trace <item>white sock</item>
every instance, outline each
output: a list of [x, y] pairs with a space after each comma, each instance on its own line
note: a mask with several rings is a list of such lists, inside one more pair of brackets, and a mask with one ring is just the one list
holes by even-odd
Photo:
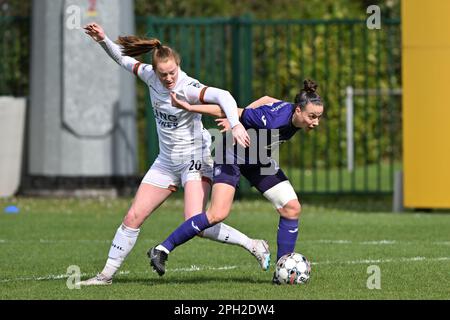
[[163, 251], [168, 254], [171, 252], [168, 250], [168, 249], [161, 245], [157, 245], [155, 249], [162, 251]]
[[229, 244], [239, 245], [245, 248], [251, 252], [252, 246], [252, 239], [236, 229], [223, 223], [219, 223], [204, 230], [203, 233], [203, 237], [216, 241]]
[[136, 242], [140, 229], [134, 229], [121, 224], [117, 230], [114, 238], [108, 255], [108, 259], [104, 268], [101, 273], [108, 278], [112, 278], [122, 264], [124, 260], [134, 246]]

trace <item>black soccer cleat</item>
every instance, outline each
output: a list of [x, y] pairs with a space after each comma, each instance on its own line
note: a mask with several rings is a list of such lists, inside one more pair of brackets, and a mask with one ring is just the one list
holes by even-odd
[[153, 268], [158, 274], [160, 276], [164, 275], [165, 271], [165, 264], [168, 259], [168, 254], [165, 252], [161, 250], [156, 249], [156, 247], [152, 247], [147, 253], [148, 256], [150, 260], [150, 264]]

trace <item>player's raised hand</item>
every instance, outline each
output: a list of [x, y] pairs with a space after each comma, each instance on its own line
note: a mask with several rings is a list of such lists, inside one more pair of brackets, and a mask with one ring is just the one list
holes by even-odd
[[219, 119], [215, 119], [215, 121], [220, 128], [221, 126], [221, 128], [220, 132], [223, 133], [230, 130], [231, 128], [230, 124], [227, 118], [217, 118]]
[[105, 34], [103, 29], [99, 24], [95, 23], [90, 23], [86, 25], [82, 28], [85, 30], [85, 33], [92, 37], [96, 42], [101, 41], [105, 39]]
[[247, 132], [244, 127], [241, 123], [239, 123], [232, 128], [233, 141], [239, 143], [243, 148], [249, 147], [250, 143], [250, 138]]
[[172, 105], [178, 108], [183, 109], [187, 111], [189, 111], [191, 110], [191, 106], [188, 102], [178, 99], [175, 92], [170, 92], [171, 99], [172, 101]]

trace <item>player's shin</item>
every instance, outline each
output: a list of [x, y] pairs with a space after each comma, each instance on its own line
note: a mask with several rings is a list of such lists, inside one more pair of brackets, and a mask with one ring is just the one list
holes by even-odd
[[204, 230], [203, 233], [203, 237], [216, 241], [228, 244], [238, 245], [248, 250], [257, 260], [263, 270], [267, 270], [269, 268], [270, 260], [270, 255], [269, 246], [267, 241], [259, 239], [252, 239], [238, 230], [234, 228], [223, 223], [219, 223]]
[[280, 257], [288, 253], [294, 252], [295, 248], [296, 241], [298, 236], [298, 232], [299, 220], [297, 219], [288, 219], [280, 216], [278, 228], [277, 239], [277, 262]]
[[232, 227], [227, 225], [224, 223], [219, 223], [204, 230], [202, 236], [208, 239], [219, 242], [232, 244], [241, 246], [250, 250], [252, 242], [250, 238], [241, 232]]
[[110, 250], [108, 255], [108, 259], [104, 268], [101, 273], [108, 278], [112, 278], [118, 270], [126, 257], [135, 245], [140, 229], [134, 229], [122, 224], [118, 229], [112, 242]]
[[188, 241], [195, 236], [205, 229], [212, 226], [209, 222], [206, 213], [201, 213], [190, 218], [183, 223], [165, 240], [156, 248], [161, 251], [161, 249], [167, 253], [172, 251], [176, 247]]

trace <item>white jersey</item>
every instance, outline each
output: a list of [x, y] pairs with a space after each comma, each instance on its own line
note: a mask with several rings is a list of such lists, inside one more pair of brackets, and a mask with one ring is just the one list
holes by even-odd
[[169, 90], [163, 86], [153, 69], [152, 65], [139, 63], [136, 59], [126, 56], [122, 56], [120, 47], [107, 38], [99, 43], [113, 59], [127, 70], [139, 76], [148, 86], [158, 133], [160, 154], [158, 155], [158, 159], [163, 161], [169, 166], [175, 166], [185, 164], [192, 160], [201, 160], [205, 157], [210, 158], [210, 152], [211, 136], [203, 126], [201, 119], [201, 114], [189, 112], [172, 106], [170, 92], [174, 91], [180, 100], [184, 100], [191, 104], [200, 104], [200, 92], [204, 85], [200, 84], [199, 81], [190, 77], [184, 72], [179, 69], [177, 83], [173, 90]]
[[[211, 140], [210, 134], [203, 126], [201, 119], [201, 114], [189, 112], [172, 106], [170, 91], [164, 87], [153, 70], [151, 65], [140, 65], [138, 75], [148, 86], [159, 139], [159, 143], [160, 157], [169, 162], [175, 164], [185, 163], [192, 158], [199, 160], [203, 152], [209, 152]], [[188, 76], [183, 71], [179, 70], [177, 83], [173, 90], [179, 99], [186, 101], [191, 104], [201, 104], [198, 96], [192, 94], [193, 88], [196, 92], [204, 86], [197, 80]]]

